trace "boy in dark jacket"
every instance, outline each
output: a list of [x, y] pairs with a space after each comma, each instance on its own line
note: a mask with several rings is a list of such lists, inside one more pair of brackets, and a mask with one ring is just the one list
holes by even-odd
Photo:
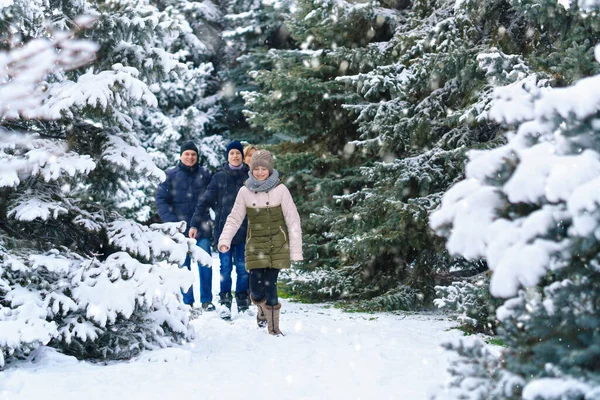
[[[187, 225], [184, 235], [188, 235], [196, 203], [206, 190], [211, 178], [209, 173], [198, 164], [198, 150], [194, 143], [190, 141], [181, 146], [180, 159], [177, 166], [166, 171], [166, 180], [158, 186], [155, 200], [158, 213], [163, 223], [185, 221]], [[198, 264], [200, 280], [200, 299], [203, 311], [214, 311], [215, 307], [212, 303], [212, 267]], [[211, 255], [210, 245], [211, 229], [208, 211], [196, 216], [198, 222], [195, 229], [199, 232], [196, 236], [197, 245]], [[194, 302], [193, 286], [187, 292], [182, 291], [184, 303], [191, 306]], [[183, 266], [191, 269], [189, 255]]]
[[[248, 177], [249, 167], [243, 163], [243, 145], [238, 141], [233, 141], [226, 148], [227, 162], [213, 177], [204, 195], [198, 200], [190, 228], [189, 237], [194, 238], [200, 235], [203, 218], [210, 207], [215, 211], [215, 220], [213, 237], [216, 244], [235, 201], [238, 192]], [[232, 283], [231, 274], [235, 263], [237, 277], [235, 293], [238, 312], [246, 312], [250, 304], [248, 290], [248, 274], [245, 268], [245, 248], [247, 221], [244, 222], [234, 238], [230, 249], [224, 253], [219, 253], [220, 261], [220, 301], [221, 307], [219, 313], [222, 318], [227, 320], [231, 318], [231, 311], [232, 297], [231, 293]]]

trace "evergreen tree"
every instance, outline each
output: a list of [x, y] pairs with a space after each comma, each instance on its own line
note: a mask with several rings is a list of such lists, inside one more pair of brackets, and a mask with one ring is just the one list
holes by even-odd
[[[172, 25], [157, 9], [129, 2], [44, 1], [38, 2], [16, 0], [0, 6], [1, 19], [0, 88], [0, 164], [0, 300], [0, 367], [13, 357], [20, 357], [41, 344], [49, 344], [75, 356], [108, 359], [131, 357], [145, 348], [166, 346], [191, 337], [186, 309], [179, 300], [179, 287], [188, 287], [193, 279], [191, 273], [177, 268], [189, 253], [196, 260], [208, 261], [208, 256], [180, 233], [182, 226], [175, 223], [145, 227], [118, 213], [120, 203], [132, 198], [131, 187], [143, 177], [157, 181], [165, 176], [144, 150], [134, 129], [137, 106], [156, 107], [159, 102], [147, 85], [165, 76], [173, 68], [175, 56], [150, 45], [168, 32]], [[146, 45], [135, 46], [133, 38]], [[85, 39], [95, 39], [97, 45]]]
[[[140, 141], [158, 167], [164, 170], [175, 165], [178, 159], [180, 145], [189, 140], [195, 141], [199, 148], [199, 162], [209, 168], [215, 168], [221, 164], [220, 154], [225, 147], [223, 138], [219, 135], [218, 120], [222, 118], [218, 83], [212, 60], [216, 53], [215, 37], [219, 34], [213, 30], [213, 24], [221, 18], [219, 11], [211, 2], [161, 0], [152, 5], [135, 2], [113, 3], [110, 8], [110, 16], [104, 24], [113, 33], [108, 37], [102, 36], [102, 25], [95, 31], [98, 36], [92, 36], [93, 40], [104, 45], [103, 62], [109, 64], [116, 61], [142, 71], [140, 76], [158, 100], [155, 106], [144, 105], [133, 108], [130, 114], [134, 130], [139, 133]], [[147, 179], [138, 179], [124, 192], [119, 205], [121, 212], [145, 222], [151, 217], [154, 204], [154, 183]]]
[[[217, 7], [210, 2], [162, 0], [155, 2], [163, 19], [163, 24], [168, 22], [169, 29], [161, 35], [152, 37], [153, 43], [135, 43], [142, 48], [156, 48], [173, 58], [171, 70], [151, 81], [151, 88], [158, 100], [158, 107], [142, 109], [137, 128], [142, 131], [142, 135], [145, 146], [160, 168], [165, 169], [171, 166], [178, 160], [180, 144], [191, 140], [197, 143], [199, 150], [199, 162], [211, 167], [220, 165], [220, 150], [224, 150], [223, 140], [219, 136], [218, 121], [222, 116], [220, 102], [219, 86], [213, 62], [218, 49], [218, 31], [215, 26], [222, 16]], [[138, 55], [139, 58], [148, 60], [148, 56]]]
[[457, 315], [456, 319], [460, 324], [460, 328], [467, 333], [481, 333], [489, 335], [496, 335], [496, 330], [498, 322], [495, 316], [496, 307], [502, 305], [489, 294], [489, 277], [485, 273], [470, 277], [460, 281], [455, 281], [451, 285], [435, 287], [436, 293], [436, 298], [433, 303], [439, 308], [451, 311]]
[[[435, 400], [449, 399], [474, 400], [490, 400], [508, 398], [514, 398], [516, 390], [524, 382], [518, 377], [510, 374], [501, 368], [502, 360], [500, 352], [486, 345], [482, 340], [475, 336], [471, 336], [451, 343], [444, 343], [443, 348], [457, 353], [458, 358], [452, 362], [449, 371], [452, 378], [443, 392], [433, 396]], [[492, 378], [503, 382], [502, 387], [496, 387], [492, 382]]]
[[[591, 399], [600, 396], [599, 334], [600, 330], [598, 259], [600, 252], [598, 229], [600, 222], [598, 187], [600, 180], [600, 145], [597, 122], [600, 112], [597, 87], [600, 83], [600, 75], [583, 78], [564, 88], [557, 87], [583, 73], [598, 72], [598, 66], [590, 67], [594, 51], [588, 39], [598, 37], [600, 24], [587, 19], [597, 11], [583, 12], [574, 5], [571, 9], [554, 8], [553, 19], [572, 21], [571, 29], [562, 31], [562, 36], [551, 36], [559, 43], [553, 50], [566, 56], [553, 64], [539, 53], [528, 56], [528, 61], [542, 72], [550, 62], [552, 75], [541, 72], [529, 74], [509, 85], [497, 88], [489, 113], [490, 118], [515, 129], [507, 134], [508, 143], [493, 150], [470, 152], [465, 179], [452, 187], [444, 196], [440, 209], [431, 217], [431, 227], [448, 238], [447, 247], [450, 252], [470, 258], [485, 258], [491, 270], [490, 293], [495, 297], [507, 299], [497, 311], [499, 337], [507, 346], [502, 352], [501, 369], [488, 377], [488, 394], [479, 398], [494, 399]], [[530, 4], [526, 4], [523, 9], [528, 21], [548, 21], [549, 15], [543, 12], [531, 14]], [[547, 32], [542, 27], [532, 36], [544, 38]], [[474, 355], [468, 355], [463, 362], [474, 362]], [[456, 399], [463, 395], [466, 386], [458, 384], [464, 389], [456, 394]], [[466, 373], [459, 381], [469, 380], [472, 376]], [[566, 54], [577, 54], [578, 60]]]
[[[292, 49], [270, 50], [266, 55], [268, 68], [250, 72], [260, 90], [244, 93], [247, 108], [246, 115], [252, 126], [264, 129], [272, 136], [272, 140], [289, 142], [274, 149], [279, 158], [278, 169], [286, 174], [286, 183], [292, 191], [304, 217], [303, 228], [307, 242], [311, 243], [308, 251], [305, 247], [305, 258], [311, 262], [317, 255], [315, 245], [324, 246], [330, 241], [320, 235], [325, 229], [320, 220], [310, 220], [306, 217], [318, 207], [335, 206], [333, 195], [342, 193], [347, 182], [352, 181], [356, 188], [366, 180], [352, 176], [350, 180], [341, 179], [339, 172], [353, 168], [351, 159], [344, 156], [343, 151], [347, 139], [356, 136], [356, 130], [347, 114], [342, 109], [343, 103], [357, 98], [346, 90], [344, 84], [335, 81], [335, 77], [343, 73], [337, 60], [329, 61], [318, 48], [318, 39], [308, 33], [308, 29], [302, 28], [293, 22], [306, 20], [308, 25], [317, 23], [319, 17], [305, 19], [314, 7], [316, 13], [336, 12], [348, 23], [362, 21], [367, 18], [373, 19], [372, 25], [376, 25], [373, 5], [352, 7], [349, 3], [317, 4], [315, 8], [310, 2], [296, 3], [296, 11], [286, 22], [286, 26], [291, 27], [291, 35], [298, 48]], [[326, 249], [321, 251], [319, 262], [328, 262], [334, 265], [338, 263], [336, 254]], [[326, 273], [321, 276], [330, 283], [340, 282], [337, 276]], [[355, 37], [347, 37], [346, 42], [350, 48]], [[295, 295], [303, 295], [299, 287]]]
[[256, 91], [258, 87], [251, 72], [263, 69], [272, 70], [272, 63], [267, 54], [270, 49], [282, 49], [289, 48], [292, 43], [284, 18], [294, 3], [288, 0], [278, 1], [230, 0], [222, 2], [221, 6], [224, 11], [224, 30], [222, 34], [223, 45], [220, 54], [220, 67], [219, 76], [222, 82], [223, 106], [227, 111], [223, 121], [231, 136], [238, 139], [242, 138], [252, 143], [262, 143], [273, 142], [273, 138], [259, 126], [249, 126], [243, 114], [244, 104], [242, 93]]

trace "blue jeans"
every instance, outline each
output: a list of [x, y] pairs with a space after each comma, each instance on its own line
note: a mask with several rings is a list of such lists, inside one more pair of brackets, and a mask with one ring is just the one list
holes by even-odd
[[248, 292], [248, 273], [245, 269], [245, 243], [240, 243], [238, 244], [232, 244], [228, 252], [223, 253], [219, 252], [220, 264], [220, 293], [231, 293], [232, 281], [231, 276], [233, 268], [233, 264], [235, 264], [237, 277], [235, 293]]
[[[201, 303], [208, 302], [212, 302], [213, 295], [212, 294], [212, 270], [211, 266], [205, 266], [198, 263], [200, 284], [200, 299]], [[193, 285], [185, 292], [181, 290], [183, 297], [183, 303], [191, 306], [194, 302]], [[208, 238], [197, 239], [197, 246], [201, 248], [211, 255], [211, 240]], [[185, 262], [181, 267], [186, 267], [191, 271], [191, 260], [188, 254]]]

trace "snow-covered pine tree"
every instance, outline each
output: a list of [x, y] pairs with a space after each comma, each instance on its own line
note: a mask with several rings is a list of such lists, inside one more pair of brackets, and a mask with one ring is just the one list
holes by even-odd
[[459, 323], [462, 330], [468, 333], [483, 333], [489, 335], [495, 335], [497, 324], [495, 313], [496, 308], [499, 304], [493, 300], [489, 292], [489, 278], [487, 273], [483, 273], [454, 282], [450, 285], [435, 287], [436, 295], [434, 303], [437, 307], [454, 313], [457, 315], [456, 319]]
[[[448, 400], [452, 399], [471, 400], [494, 400], [510, 398], [516, 399], [517, 388], [522, 384], [522, 380], [518, 377], [510, 374], [501, 368], [502, 362], [501, 352], [498, 347], [489, 346], [477, 336], [471, 336], [452, 342], [443, 344], [443, 348], [457, 353], [458, 358], [454, 360], [448, 370], [452, 378], [446, 385], [443, 391], [434, 395], [433, 400]], [[502, 381], [503, 385], [499, 387], [493, 385], [493, 380]]]
[[367, 41], [391, 31], [389, 25], [394, 23], [393, 12], [388, 9], [376, 7], [374, 3], [354, 4], [346, 2], [314, 2], [305, 1], [295, 4], [295, 12], [286, 20], [296, 49], [272, 49], [266, 54], [270, 68], [251, 72], [260, 90], [244, 93], [247, 109], [246, 115], [252, 126], [264, 128], [276, 140], [285, 142], [273, 150], [278, 157], [278, 167], [285, 175], [303, 216], [303, 229], [307, 244], [305, 252], [308, 268], [313, 269], [316, 265], [329, 267], [327, 272], [319, 275], [324, 280], [331, 283], [336, 287], [328, 286], [320, 296], [316, 291], [325, 285], [296, 287], [296, 295], [313, 297], [337, 297], [348, 289], [334, 270], [340, 261], [332, 238], [322, 235], [330, 226], [320, 218], [308, 218], [317, 209], [336, 209], [334, 195], [340, 195], [350, 188], [356, 190], [368, 182], [356, 170], [356, 166], [368, 161], [359, 153], [344, 152], [348, 140], [358, 138], [352, 118], [342, 108], [343, 104], [357, 102], [357, 96], [342, 83], [335, 80], [338, 76], [360, 72], [360, 61], [349, 66], [338, 53], [346, 54], [364, 43], [363, 32], [355, 32], [349, 27], [363, 27], [369, 32], [378, 32]]
[[[582, 72], [598, 71], [598, 67], [589, 67], [594, 51], [588, 39], [600, 34], [600, 22], [591, 23], [599, 5], [581, 2], [568, 10], [554, 4], [554, 19], [571, 22], [570, 30], [563, 30], [554, 52], [578, 54], [579, 60], [569, 57], [553, 60], [551, 80], [543, 73], [530, 73], [511, 84], [496, 89], [488, 117], [515, 129], [507, 133], [508, 143], [493, 150], [471, 151], [466, 168], [466, 179], [456, 184], [444, 195], [440, 210], [431, 216], [431, 227], [448, 238], [447, 247], [450, 252], [472, 259], [485, 258], [492, 272], [490, 290], [494, 297], [509, 299], [497, 310], [499, 338], [507, 344], [502, 353], [501, 368], [487, 377], [486, 392], [479, 397], [465, 397], [487, 399], [592, 399], [600, 397], [600, 312], [598, 300], [600, 296], [600, 202], [598, 186], [600, 182], [600, 146], [598, 121], [600, 116], [599, 75], [580, 79], [566, 87], [551, 87], [571, 80]], [[468, 395], [468, 382], [474, 375], [462, 373], [453, 391], [458, 399]], [[542, 68], [549, 61], [537, 53], [529, 57], [531, 63]], [[534, 13], [539, 21], [547, 21], [549, 16], [538, 10]], [[475, 354], [463, 358], [464, 363], [478, 363]], [[544, 37], [545, 32], [534, 27], [532, 37]], [[600, 48], [595, 46], [596, 61], [600, 61]], [[536, 7], [526, 7], [525, 15]]]
[[[49, 344], [75, 356], [105, 359], [130, 357], [145, 348], [164, 346], [189, 338], [187, 310], [179, 301], [179, 287], [188, 287], [193, 278], [189, 271], [177, 269], [187, 254], [205, 262], [209, 257], [181, 234], [179, 224], [143, 226], [121, 216], [116, 207], [132, 182], [143, 176], [159, 179], [164, 176], [141, 146], [130, 116], [139, 105], [156, 106], [157, 100], [140, 76], [155, 73], [124, 64], [126, 57], [109, 59], [115, 50], [101, 40], [98, 47], [84, 38], [107, 38], [118, 29], [130, 28], [130, 37], [155, 35], [160, 19], [148, 18], [154, 12], [114, 2], [98, 4], [82, 1], [36, 1], [14, 0], [1, 6], [0, 101], [2, 108], [0, 118], [0, 291], [0, 366], [42, 344]], [[157, 66], [157, 73], [165, 70], [173, 57], [160, 51], [151, 51], [162, 66]], [[84, 67], [97, 51], [97, 61]], [[68, 39], [74, 30], [77, 40]]]
[[[134, 43], [142, 49], [159, 49], [172, 58], [173, 66], [165, 75], [152, 80], [150, 88], [158, 98], [158, 107], [144, 109], [139, 121], [138, 129], [142, 130], [145, 146], [155, 159], [158, 166], [164, 169], [173, 165], [178, 158], [180, 144], [190, 140], [196, 141], [200, 151], [199, 162], [213, 168], [220, 164], [220, 150], [224, 149], [217, 127], [221, 114], [219, 86], [212, 60], [217, 53], [219, 44], [219, 32], [215, 26], [223, 17], [217, 7], [210, 1], [197, 1], [161, 0], [152, 2], [161, 10], [162, 24], [168, 23], [169, 29], [162, 34], [152, 37], [153, 42], [140, 42]], [[150, 62], [148, 55], [137, 54], [136, 57]]]
[[[91, 38], [102, 45], [104, 50], [101, 68], [108, 68], [110, 63], [118, 62], [124, 65], [136, 68], [140, 73], [140, 79], [145, 82], [158, 101], [154, 106], [137, 106], [130, 113], [133, 129], [138, 132], [140, 141], [158, 167], [163, 170], [174, 165], [178, 159], [180, 144], [190, 140], [196, 141], [200, 151], [199, 162], [210, 168], [220, 166], [221, 159], [220, 155], [225, 146], [217, 128], [218, 120], [222, 118], [218, 83], [212, 60], [216, 53], [218, 32], [212, 26], [222, 17], [215, 5], [209, 2], [162, 0], [151, 3], [123, 1], [110, 3], [108, 19], [101, 19]], [[141, 221], [147, 221], [153, 213], [155, 183], [143, 178], [130, 183], [131, 187], [124, 188], [118, 198], [120, 211]], [[110, 30], [111, 35], [105, 35], [106, 30]]]
[[266, 55], [269, 49], [285, 49], [291, 47], [292, 41], [283, 18], [288, 14], [293, 2], [288, 0], [265, 1], [249, 0], [228, 0], [221, 3], [224, 15], [224, 30], [222, 34], [223, 44], [220, 54], [220, 67], [219, 76], [223, 84], [223, 104], [227, 112], [224, 122], [230, 131], [230, 135], [235, 138], [243, 138], [252, 143], [264, 143], [272, 141], [269, 135], [259, 126], [250, 127], [243, 115], [244, 103], [241, 93], [257, 91], [257, 86], [249, 72], [261, 69], [269, 70], [273, 68], [271, 61]]
[[[369, 72], [337, 79], [353, 85], [364, 100], [358, 104], [345, 106], [356, 115], [361, 139], [350, 143], [360, 149], [376, 152], [375, 164], [361, 168], [361, 173], [369, 178], [372, 185], [338, 198], [350, 204], [346, 219], [346, 230], [337, 233], [346, 246], [341, 251], [355, 259], [363, 259], [362, 268], [368, 276], [380, 276], [382, 298], [375, 298], [366, 305], [392, 307], [397, 289], [389, 283], [408, 287], [427, 302], [432, 301], [435, 282], [447, 282], [449, 270], [463, 274], [480, 270], [480, 264], [454, 260], [443, 250], [443, 243], [432, 236], [428, 228], [428, 214], [438, 206], [440, 197], [451, 184], [462, 176], [464, 153], [467, 148], [493, 147], [501, 143], [498, 125], [484, 120], [491, 97], [492, 85], [486, 82], [489, 61], [477, 56], [498, 44], [494, 34], [507, 20], [519, 25], [513, 11], [493, 2], [475, 3], [468, 14], [456, 9], [454, 1], [428, 2], [417, 1], [403, 14], [405, 23], [399, 25], [393, 40], [380, 46], [382, 54], [394, 63], [378, 66]], [[518, 60], [505, 58], [498, 76], [510, 82], [522, 74]], [[507, 37], [507, 46], [514, 46], [515, 37]]]

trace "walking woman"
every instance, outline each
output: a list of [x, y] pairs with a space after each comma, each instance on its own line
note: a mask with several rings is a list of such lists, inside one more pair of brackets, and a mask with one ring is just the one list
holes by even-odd
[[276, 285], [279, 271], [284, 268], [289, 268], [291, 261], [302, 261], [302, 234], [299, 214], [288, 188], [280, 182], [278, 171], [274, 169], [274, 161], [271, 153], [265, 150], [257, 150], [250, 161], [249, 177], [238, 193], [232, 210], [228, 217], [218, 242], [218, 251], [227, 252], [231, 246], [232, 239], [246, 217], [248, 218], [248, 225], [245, 256], [246, 260], [245, 266], [249, 273], [251, 301], [258, 306], [257, 323], [260, 327], [267, 326], [270, 335], [282, 335], [279, 325], [281, 305], [278, 300]]

